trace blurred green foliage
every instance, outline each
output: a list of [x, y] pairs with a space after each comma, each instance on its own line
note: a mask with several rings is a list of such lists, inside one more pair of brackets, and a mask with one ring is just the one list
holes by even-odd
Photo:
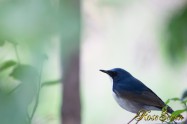
[[0, 46], [3, 46], [6, 42], [13, 43], [13, 45], [16, 45], [25, 49], [27, 48], [27, 51], [23, 51], [26, 53], [30, 53], [28, 54], [22, 55], [32, 60], [38, 62], [34, 66], [40, 63], [41, 54], [44, 53], [45, 46], [48, 44], [51, 39], [52, 36], [56, 35], [59, 30], [59, 20], [57, 15], [59, 14], [57, 12], [58, 8], [57, 1], [55, 0], [1, 0], [0, 3]]
[[[37, 90], [38, 74], [36, 70], [32, 67], [28, 65], [15, 65], [13, 69], [12, 70], [11, 74], [9, 74], [9, 78], [11, 77], [16, 80], [19, 80], [20, 82], [19, 84], [12, 88], [12, 90], [8, 92], [3, 92], [2, 88], [1, 90], [0, 88], [0, 117], [1, 123], [6, 124], [13, 124], [11, 123], [20, 124], [26, 124], [30, 121], [27, 120], [28, 112], [28, 107], [31, 102], [32, 102], [33, 98], [35, 95]], [[10, 61], [6, 62], [9, 63]], [[7, 83], [9, 82], [4, 82]]]
[[1, 44], [3, 44], [5, 40], [13, 41], [18, 42], [29, 42], [33, 44], [39, 40], [37, 39], [41, 39], [45, 37], [49, 36], [55, 32], [57, 28], [56, 10], [54, 4], [51, 3], [55, 1], [47, 0], [5, 0], [7, 1], [2, 1], [0, 5], [0, 28], [0, 40]]
[[[60, 82], [60, 80], [48, 81], [41, 83], [41, 79], [43, 64], [39, 65], [42, 66], [38, 69], [30, 65], [25, 64], [21, 64], [14, 60], [5, 60], [0, 63], [0, 102], [0, 117], [1, 123], [6, 124], [13, 124], [11, 123], [18, 124], [31, 124], [32, 122], [33, 117], [35, 113], [39, 103], [39, 99], [40, 91], [43, 86], [50, 86], [56, 84]], [[46, 55], [42, 55], [40, 59], [42, 63], [47, 57]], [[31, 108], [30, 110], [29, 112], [29, 108]]]
[[8, 69], [8, 68], [17, 64], [16, 62], [12, 60], [8, 60], [8, 61], [3, 62], [5, 63], [1, 63], [0, 67], [0, 71], [2, 71]]
[[[15, 57], [10, 57], [8, 60], [1, 57], [0, 64], [0, 124], [28, 124], [32, 123], [32, 119], [38, 106], [39, 102], [39, 98], [41, 86], [41, 68], [43, 65], [43, 61], [46, 60], [47, 56], [43, 55], [45, 46], [50, 41], [52, 36], [57, 34], [59, 31], [59, 27], [58, 10], [58, 1], [54, 0], [0, 0], [0, 48], [6, 48], [6, 44], [12, 44], [12, 48], [14, 52]], [[58, 83], [55, 81], [49, 81], [46, 83], [42, 84], [46, 86]], [[24, 59], [26, 58], [31, 60], [30, 63], [25, 64]], [[8, 48], [7, 50], [7, 55], [10, 55]], [[21, 61], [19, 56], [26, 56], [25, 58], [21, 57]], [[30, 54], [24, 54], [28, 52]], [[17, 60], [13, 59], [17, 57]], [[31, 108], [28, 111], [28, 107]], [[19, 53], [17, 52], [22, 51]]]
[[175, 118], [178, 118], [176, 117], [181, 116], [182, 113], [187, 112], [187, 108], [186, 104], [187, 106], [187, 101], [184, 96], [186, 93], [186, 91], [185, 91], [182, 96], [181, 98], [176, 98], [178, 97], [169, 99], [164, 103], [167, 105], [172, 101], [177, 101], [182, 104], [184, 105], [184, 109], [180, 110], [176, 110], [172, 113], [170, 118], [170, 122], [174, 122]]
[[167, 27], [166, 33], [168, 37], [167, 38], [165, 46], [167, 52], [171, 61], [171, 62], [176, 63], [182, 63], [186, 60], [187, 56], [187, 37], [187, 3], [184, 7], [175, 13], [173, 15], [169, 21]]

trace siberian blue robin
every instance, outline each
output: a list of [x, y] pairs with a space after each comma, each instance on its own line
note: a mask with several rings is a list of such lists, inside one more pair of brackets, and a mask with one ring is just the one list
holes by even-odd
[[[141, 110], [157, 110], [162, 111], [162, 108], [166, 106], [166, 104], [150, 89], [139, 80], [134, 77], [128, 72], [120, 68], [113, 68], [115, 69], [107, 70], [99, 70], [109, 75], [113, 80], [113, 87], [114, 97], [118, 104], [124, 109], [128, 111], [133, 113], [137, 113]], [[168, 113], [172, 113], [174, 111], [170, 108], [172, 107], [167, 106], [167, 111]], [[132, 119], [130, 122], [133, 121]]]

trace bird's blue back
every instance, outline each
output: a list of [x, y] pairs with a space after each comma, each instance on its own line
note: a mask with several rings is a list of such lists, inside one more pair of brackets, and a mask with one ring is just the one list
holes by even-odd
[[113, 77], [113, 92], [114, 90], [114, 89], [119, 91], [123, 91], [123, 90], [127, 91], [136, 92], [134, 93], [148, 90], [150, 89], [146, 89], [149, 87], [147, 87], [140, 81], [134, 77], [128, 72], [120, 68], [117, 68], [110, 70], [113, 71], [117, 73], [115, 77]]
[[131, 77], [127, 77], [123, 79], [121, 77], [121, 79], [117, 81], [113, 81], [113, 92], [114, 90], [114, 89], [118, 91], [130, 91], [135, 93], [139, 93], [141, 92], [151, 90], [143, 84], [143, 83], [132, 76]]

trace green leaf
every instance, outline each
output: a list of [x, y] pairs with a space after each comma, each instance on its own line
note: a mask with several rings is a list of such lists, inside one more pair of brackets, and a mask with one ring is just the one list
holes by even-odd
[[176, 101], [180, 101], [180, 99], [176, 97], [177, 98], [171, 98], [170, 100]]
[[53, 85], [57, 84], [61, 82], [61, 80], [55, 80], [51, 81], [47, 81], [41, 84], [43, 85], [41, 87]]
[[169, 104], [170, 100], [169, 98], [165, 103], [166, 105]]
[[32, 79], [38, 80], [35, 78], [37, 78], [39, 74], [38, 73], [37, 71], [33, 66], [29, 65], [18, 65], [18, 67], [17, 65], [15, 69], [14, 67], [14, 69], [10, 75], [11, 76], [16, 79], [19, 80], [23, 81], [23, 82], [27, 81], [26, 82], [29, 80], [34, 80]]
[[23, 106], [28, 106], [32, 101], [37, 92], [39, 84], [39, 74], [36, 69], [32, 66], [31, 65], [27, 65], [19, 64], [19, 65], [15, 67], [10, 75], [11, 76], [15, 79], [20, 81], [19, 87], [18, 87], [10, 94], [17, 96], [17, 100], [20, 101]]
[[184, 110], [178, 110], [174, 111], [171, 115], [170, 122], [174, 121], [175, 118], [179, 116], [180, 116], [180, 114], [186, 111], [187, 111], [187, 109], [182, 109]]
[[167, 105], [162, 108], [162, 112], [167, 112], [168, 105], [167, 107]]
[[12, 60], [9, 60], [5, 62], [0, 66], [0, 71], [2, 71], [9, 68], [10, 67], [11, 67], [17, 64], [16, 62]]
[[176, 97], [177, 98], [172, 98], [167, 100], [165, 103], [166, 105], [170, 103], [169, 102], [172, 100], [173, 101], [182, 101], [180, 99]]
[[177, 116], [186, 111], [187, 111], [187, 109], [182, 109], [184, 110], [177, 110], [172, 113], [171, 116]]

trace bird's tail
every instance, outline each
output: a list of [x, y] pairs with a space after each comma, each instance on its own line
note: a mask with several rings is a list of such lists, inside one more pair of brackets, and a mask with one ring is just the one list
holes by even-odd
[[[174, 112], [171, 107], [167, 106], [167, 112], [171, 114]], [[183, 117], [180, 113], [178, 116], [179, 117]]]
[[167, 112], [171, 114], [174, 112], [172, 108], [168, 106], [167, 107]]

